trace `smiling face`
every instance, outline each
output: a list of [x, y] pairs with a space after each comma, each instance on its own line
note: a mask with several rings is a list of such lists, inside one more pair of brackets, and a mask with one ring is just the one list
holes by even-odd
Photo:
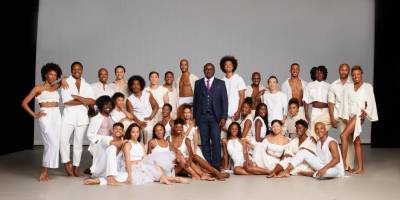
[[261, 106], [258, 111], [260, 117], [263, 118], [267, 115], [268, 111], [266, 106]]
[[82, 66], [78, 64], [74, 64], [71, 69], [71, 73], [74, 78], [76, 79], [80, 79], [82, 75], [83, 71], [83, 70]]
[[290, 104], [288, 108], [288, 112], [290, 116], [296, 116], [298, 114], [299, 108], [296, 104], [292, 103], [293, 104]]
[[115, 71], [116, 80], [123, 80], [124, 78], [125, 72], [123, 68], [117, 68]]
[[230, 132], [231, 130], [231, 137], [238, 137], [239, 128], [240, 128], [238, 125], [234, 124], [231, 126]]
[[124, 136], [124, 129], [120, 126], [114, 126], [112, 132], [113, 136], [120, 138]]
[[108, 102], [102, 107], [101, 112], [104, 114], [109, 115], [111, 113], [112, 109], [112, 102]]
[[157, 126], [156, 124], [155, 131], [155, 135], [157, 138], [158, 139], [163, 139], [165, 134], [164, 128], [159, 124]]
[[189, 68], [189, 64], [187, 60], [186, 59], [182, 59], [180, 62], [180, 68], [182, 73], [183, 73], [187, 72]]
[[320, 70], [316, 70], [315, 75], [316, 73], [316, 80], [319, 81], [323, 81], [324, 79], [324, 73]]
[[277, 122], [276, 122], [272, 124], [272, 131], [274, 135], [276, 135], [281, 134], [282, 130], [282, 126]]
[[108, 71], [105, 69], [101, 69], [98, 74], [99, 81], [104, 84], [106, 84], [108, 80]]
[[169, 117], [171, 113], [171, 109], [167, 106], [163, 106], [162, 109], [162, 117], [164, 118]]
[[276, 78], [270, 78], [268, 81], [268, 85], [270, 90], [273, 91], [277, 90], [278, 84], [278, 82]]
[[166, 84], [168, 85], [172, 85], [174, 81], [174, 75], [172, 73], [168, 73], [166, 74], [164, 79]]
[[291, 77], [295, 78], [298, 77], [298, 76], [300, 72], [300, 66], [295, 64], [296, 65], [292, 65], [290, 68]]
[[361, 70], [352, 70], [352, 78], [354, 83], [356, 84], [362, 82], [363, 79], [362, 74], [363, 74]]
[[322, 139], [326, 137], [327, 136], [327, 132], [326, 129], [325, 124], [321, 122], [317, 122], [315, 125], [315, 131], [320, 139]]
[[138, 80], [134, 80], [131, 87], [133, 87], [130, 89], [134, 92], [133, 93], [137, 94], [141, 92], [142, 88], [141, 87], [140, 81]]
[[253, 73], [252, 76], [252, 81], [253, 85], [258, 86], [259, 85], [261, 81], [261, 77], [259, 73]]
[[215, 73], [215, 67], [212, 65], [208, 64], [204, 66], [204, 70], [203, 71], [206, 78], [208, 79], [213, 77]]
[[294, 127], [296, 127], [296, 133], [299, 138], [300, 138], [304, 135], [306, 134], [307, 128], [306, 129], [303, 125], [299, 124], [298, 124]]
[[244, 116], [246, 116], [250, 114], [251, 112], [251, 105], [250, 105], [247, 103], [243, 103], [241, 109], [241, 114]]
[[182, 135], [183, 131], [183, 127], [182, 124], [174, 124], [174, 133], [177, 135]]
[[115, 106], [121, 109], [123, 109], [123, 108], [125, 105], [125, 101], [123, 97], [118, 97], [115, 101]]

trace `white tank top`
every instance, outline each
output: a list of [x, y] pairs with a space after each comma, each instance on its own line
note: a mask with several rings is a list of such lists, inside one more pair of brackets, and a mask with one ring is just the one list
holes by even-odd
[[171, 151], [170, 150], [169, 148], [169, 144], [167, 141], [167, 147], [162, 147], [159, 145], [157, 140], [155, 140], [157, 145], [152, 149], [152, 153], [167, 152]]
[[227, 149], [229, 156], [233, 158], [233, 160], [243, 159], [244, 161], [243, 148], [243, 147], [239, 140], [240, 139], [229, 139], [227, 143]]
[[254, 119], [253, 123], [253, 127], [252, 125], [253, 130], [254, 138], [256, 133], [255, 130], [255, 124], [258, 119], [260, 120], [262, 124], [261, 126], [260, 133], [260, 137], [263, 138], [265, 137], [267, 132], [267, 128], [265, 123], [263, 119], [259, 116], [258, 116]]
[[36, 97], [36, 98], [38, 102], [39, 103], [50, 102], [54, 102], [58, 103], [60, 98], [60, 96], [57, 90], [53, 91], [50, 91], [44, 90], [37, 96]]
[[163, 138], [169, 137], [167, 136], [171, 136], [171, 127], [170, 122], [169, 120], [165, 126], [165, 137]]
[[133, 109], [133, 113], [139, 120], [143, 120], [144, 118], [149, 117], [152, 112], [152, 108], [150, 102], [150, 95], [148, 92], [144, 91], [142, 91], [142, 96], [139, 98], [138, 98], [132, 94], [128, 97], [129, 102], [132, 104]]
[[[186, 138], [186, 136], [185, 136], [182, 141], [182, 142], [178, 148], [178, 150], [182, 153], [185, 158], [188, 158], [189, 157], [189, 153], [185, 142]], [[169, 137], [170, 142], [172, 142], [172, 137]]]
[[130, 159], [131, 161], [142, 160], [144, 156], [144, 150], [142, 146], [139, 142], [135, 143], [134, 143], [131, 141], [129, 141], [132, 147], [131, 146], [130, 155]]
[[317, 142], [316, 152], [318, 157], [323, 163], [325, 165], [329, 163], [332, 159], [332, 155], [329, 149], [329, 145], [331, 141], [335, 141], [338, 149], [340, 158], [340, 162], [334, 167], [337, 168], [338, 168], [340, 177], [344, 176], [344, 169], [343, 162], [339, 146], [337, 141], [333, 138], [329, 136], [328, 136], [321, 148], [321, 142], [319, 139]]
[[247, 138], [251, 140], [252, 141], [254, 140], [255, 142], [255, 135], [253, 133], [253, 122], [251, 118], [251, 114], [249, 114], [245, 117], [246, 118], [242, 120], [240, 124], [241, 129], [243, 132], [245, 124], [247, 120], [250, 120], [251, 126], [251, 127], [247, 134]]

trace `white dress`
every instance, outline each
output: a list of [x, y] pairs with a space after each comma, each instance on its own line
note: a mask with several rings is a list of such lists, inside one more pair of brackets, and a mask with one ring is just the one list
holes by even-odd
[[243, 167], [245, 160], [243, 153], [243, 146], [241, 142], [240, 142], [238, 138], [234, 139], [229, 139], [227, 143], [227, 150], [229, 155], [233, 162], [235, 168], [236, 167]]
[[283, 167], [286, 168], [287, 165], [284, 165], [281, 161], [281, 157], [283, 154], [288, 144], [284, 145], [280, 145], [274, 144], [269, 142], [267, 138], [265, 138], [261, 144], [257, 144], [254, 149], [253, 158], [254, 161], [259, 167], [267, 169], [272, 170], [276, 167], [277, 164], [279, 164]]
[[[196, 135], [196, 130], [197, 132], [198, 127], [193, 127], [191, 128], [189, 133], [187, 133], [187, 138], [190, 139], [193, 151], [194, 151], [194, 139]], [[205, 159], [202, 153], [200, 146], [198, 146], [196, 152], [193, 152], [197, 155], [204, 159]], [[184, 132], [186, 133], [188, 130], [190, 126], [186, 124], [183, 127]], [[199, 140], [199, 145], [200, 143], [200, 138]]]
[[[163, 152], [153, 153], [146, 156], [145, 155], [143, 146], [139, 143], [134, 143], [130, 141], [132, 147], [130, 151], [130, 160], [133, 161], [138, 161], [136, 160], [142, 161], [138, 164], [131, 165], [132, 169], [132, 184], [137, 185], [147, 184], [152, 182], [159, 181], [163, 171], [166, 176], [171, 176], [172, 169], [174, 168], [173, 160], [175, 159], [175, 155], [171, 152]], [[124, 162], [124, 157], [121, 170], [122, 172], [116, 177], [117, 181], [122, 182], [127, 179], [127, 174]]]
[[251, 117], [251, 114], [250, 114], [248, 115], [247, 115], [245, 119], [243, 119], [240, 123], [240, 127], [242, 131], [242, 135], [243, 133], [243, 132], [246, 121], [250, 121], [251, 125], [250, 129], [248, 131], [246, 138], [253, 144], [255, 144], [256, 140], [255, 141], [255, 136], [253, 131], [254, 131], [253, 125], [253, 121]]

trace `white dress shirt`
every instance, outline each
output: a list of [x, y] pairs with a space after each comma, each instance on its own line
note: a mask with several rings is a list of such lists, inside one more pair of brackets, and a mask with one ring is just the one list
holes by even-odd
[[111, 87], [107, 84], [104, 85], [104, 84], [100, 82], [95, 82], [97, 83], [92, 83], [91, 86], [93, 90], [95, 98], [96, 99], [100, 97], [101, 96], [106, 95], [111, 97], [114, 93], [114, 92]]
[[343, 85], [340, 79], [338, 79], [332, 83], [329, 89], [328, 94], [328, 102], [334, 104], [334, 114], [335, 118], [342, 118], [344, 119], [348, 117], [346, 116], [345, 115], [345, 104], [349, 104], [351, 102], [345, 102], [345, 88], [350, 86], [352, 82], [348, 77], [346, 81]]

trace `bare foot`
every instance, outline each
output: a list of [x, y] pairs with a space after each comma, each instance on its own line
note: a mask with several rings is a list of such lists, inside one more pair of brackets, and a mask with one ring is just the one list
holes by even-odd
[[48, 169], [43, 167], [39, 178], [39, 182], [45, 182], [49, 181], [48, 170]]
[[222, 176], [225, 178], [229, 178], [230, 176], [230, 174], [225, 172], [221, 172]]
[[275, 177], [279, 178], [285, 178], [290, 177], [290, 172], [283, 171], [277, 176]]
[[72, 164], [70, 163], [65, 163], [64, 166], [65, 172], [66, 172], [68, 177], [74, 176]]
[[84, 182], [85, 185], [96, 185], [100, 184], [100, 180], [96, 178], [97, 179], [85, 179]]
[[120, 186], [121, 185], [118, 181], [117, 182], [113, 176], [109, 176], [108, 178], [107, 176], [107, 185], [114, 186]]
[[190, 183], [190, 179], [179, 177], [174, 177], [174, 181], [177, 183], [185, 184], [189, 184]]
[[272, 178], [276, 177], [276, 174], [274, 173], [272, 173], [268, 175], [267, 174], [266, 178]]
[[225, 181], [225, 177], [224, 176], [222, 173], [218, 173], [216, 177], [217, 179], [217, 180], [221, 181]]
[[364, 168], [360, 169], [356, 169], [351, 171], [352, 174], [364, 174], [365, 172]]
[[166, 178], [168, 177], [163, 176], [161, 178], [160, 176], [160, 181], [158, 181], [162, 184], [171, 185], [173, 184]]
[[79, 167], [74, 166], [73, 169], [73, 173], [75, 177], [83, 177], [80, 173]]
[[215, 178], [210, 177], [208, 174], [205, 174], [199, 178], [202, 180], [213, 181], [215, 181]]

